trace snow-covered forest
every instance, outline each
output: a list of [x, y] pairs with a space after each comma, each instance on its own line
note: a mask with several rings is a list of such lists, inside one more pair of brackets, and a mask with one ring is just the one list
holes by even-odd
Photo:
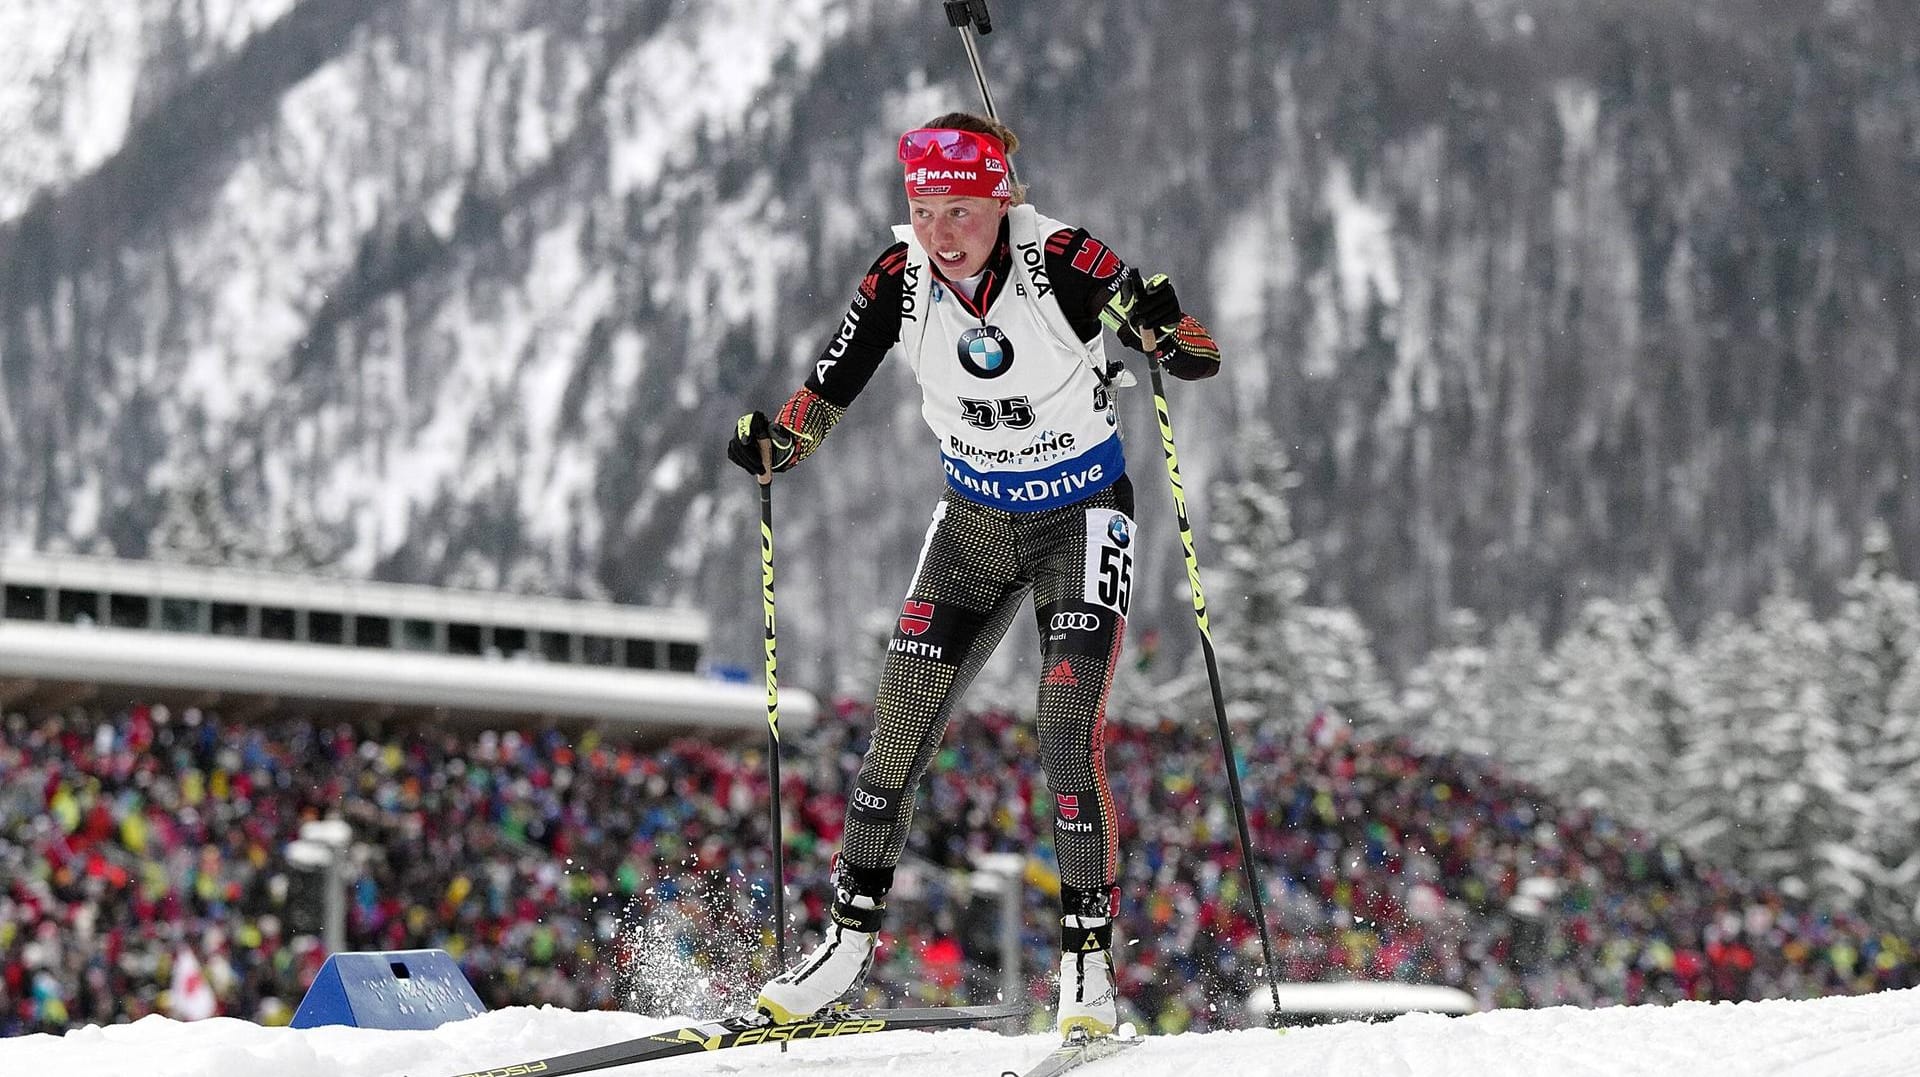
[[[1682, 632], [1652, 580], [1619, 597], [1592, 597], [1554, 640], [1523, 615], [1491, 624], [1463, 610], [1451, 619], [1448, 638], [1395, 685], [1383, 675], [1362, 622], [1351, 610], [1314, 605], [1306, 599], [1313, 557], [1291, 527], [1285, 494], [1298, 480], [1283, 464], [1257, 461], [1239, 479], [1222, 485], [1213, 519], [1223, 563], [1214, 583], [1227, 598], [1214, 621], [1232, 716], [1248, 722], [1345, 723], [1370, 734], [1402, 733], [1431, 750], [1482, 753], [1566, 803], [1598, 808], [1626, 824], [1676, 839], [1703, 858], [1832, 907], [1853, 909], [1886, 927], [1912, 931], [1920, 918], [1920, 586], [1893, 570], [1885, 529], [1874, 530], [1860, 565], [1842, 584], [1840, 606], [1823, 616], [1785, 580], [1750, 618], [1721, 614], [1691, 636]], [[1203, 674], [1190, 668], [1161, 699], [1201, 698], [1182, 691]]]

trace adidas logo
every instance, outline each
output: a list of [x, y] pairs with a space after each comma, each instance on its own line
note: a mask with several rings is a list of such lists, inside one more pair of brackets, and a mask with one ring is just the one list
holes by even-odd
[[1051, 668], [1041, 682], [1045, 686], [1079, 686], [1079, 682], [1072, 669], [1068, 659], [1062, 658], [1055, 666]]

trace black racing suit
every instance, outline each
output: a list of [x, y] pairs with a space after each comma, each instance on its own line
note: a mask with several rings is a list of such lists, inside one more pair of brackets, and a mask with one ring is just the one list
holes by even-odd
[[[1117, 821], [1103, 758], [1106, 699], [1124, 635], [1124, 616], [1080, 601], [1087, 586], [1119, 588], [1114, 605], [1124, 612], [1129, 581], [1099, 556], [1114, 540], [1089, 537], [1089, 513], [1111, 522], [1114, 509], [1128, 518], [1112, 530], [1130, 544], [1134, 494], [1125, 475], [1079, 503], [1029, 512], [990, 507], [948, 489], [938, 505], [892, 638], [875, 701], [875, 729], [847, 810], [838, 870], [839, 886], [880, 898], [889, 889], [911, 825], [916, 791], [957, 702], [1007, 630], [1030, 591], [1042, 642], [1037, 731], [1044, 772], [1055, 803], [1055, 842], [1066, 914], [1110, 916], [1118, 860]], [[779, 423], [796, 433], [797, 449], [784, 465], [790, 467], [816, 448], [901, 337], [901, 303], [908, 244], [898, 242], [876, 259], [860, 286], [838, 336], [779, 414]], [[1090, 341], [1102, 330], [1098, 314], [1128, 269], [1105, 245], [1078, 228], [1049, 236], [1044, 257], [1056, 299], [1081, 341]], [[1189, 316], [1158, 355], [1170, 374], [1190, 380], [1214, 375], [1219, 361], [1185, 351], [1180, 342], [1200, 339], [1217, 356], [1203, 327]], [[1012, 255], [1006, 222], [973, 300], [948, 285], [951, 298], [984, 315], [1012, 276]], [[1139, 350], [1140, 337], [1123, 328], [1121, 341]]]

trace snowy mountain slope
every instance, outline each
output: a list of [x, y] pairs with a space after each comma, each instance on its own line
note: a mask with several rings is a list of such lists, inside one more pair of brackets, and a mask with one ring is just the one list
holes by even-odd
[[[1458, 1018], [1413, 1014], [1384, 1024], [1349, 1024], [1276, 1032], [1262, 1029], [1156, 1038], [1121, 1059], [1086, 1067], [1088, 1077], [1125, 1072], [1140, 1077], [1210, 1077], [1215, 1074], [1310, 1074], [1316, 1077], [1483, 1077], [1488, 1074], [1619, 1077], [1695, 1074], [1887, 1077], [1920, 1073], [1920, 993], [1905, 991], [1855, 998], [1631, 1009], [1501, 1011]], [[268, 1071], [283, 1077], [431, 1077], [477, 1067], [498, 1066], [656, 1031], [684, 1023], [619, 1013], [519, 1009], [499, 1011], [430, 1032], [383, 1032], [333, 1027], [301, 1031], [265, 1028], [228, 1018], [188, 1025], [153, 1016], [125, 1026], [90, 1026], [58, 1038], [43, 1035], [0, 1041], [0, 1068], [17, 1073], [59, 1073], [66, 1077], [112, 1077], [133, 1071], [156, 1077], [246, 1077]], [[707, 1074], [833, 1074], [837, 1077], [893, 1077], [900, 1074], [992, 1075], [1031, 1064], [1054, 1042], [1045, 1034], [1011, 1038], [978, 1029], [932, 1033], [901, 1032], [797, 1044], [786, 1054], [762, 1046], [605, 1071], [625, 1077]]]
[[[752, 658], [751, 497], [714, 451], [730, 416], [789, 392], [898, 210], [890, 134], [974, 95], [938, 5], [897, 0], [306, 0], [74, 3], [8, 4], [0, 100], [0, 470], [0, 537], [34, 546], [149, 551], [180, 490], [215, 490], [260, 555], [352, 573], [709, 605], [735, 633], [721, 648]], [[1082, 221], [1152, 268], [1171, 270], [1235, 355], [1225, 384], [1175, 388], [1196, 492], [1228, 461], [1212, 431], [1271, 429], [1300, 464], [1298, 527], [1319, 553], [1318, 597], [1357, 608], [1397, 661], [1416, 653], [1451, 606], [1528, 611], [1555, 626], [1585, 594], [1652, 571], [1692, 619], [1748, 601], [1784, 571], [1820, 587], [1847, 571], [1868, 518], [1888, 517], [1908, 554], [1920, 555], [1919, 441], [1920, 381], [1911, 357], [1920, 86], [1912, 15], [1896, 5], [1846, 4], [1754, 17], [1757, 0], [1673, 7], [1651, 0], [1285, 5], [1219, 0], [1168, 19], [1161, 5], [1077, 0], [1041, 10], [1006, 4], [985, 50], [1004, 110], [1030, 137], [1020, 162], [1042, 205]], [[937, 476], [899, 371], [891, 371], [786, 496], [795, 672], [829, 662], [826, 625], [862, 622], [892, 604], [916, 549]], [[1126, 404], [1146, 526], [1164, 523], [1149, 411], [1138, 395]], [[1142, 617], [1177, 621], [1185, 603], [1175, 555], [1143, 563]]]
[[169, 91], [202, 73], [288, 12], [296, 0], [199, 0], [192, 4], [144, 2], [76, 4], [67, 0], [13, 0], [0, 11], [0, 107], [0, 131], [6, 134], [8, 152], [0, 163], [0, 220], [11, 220], [24, 211], [36, 192], [59, 188], [96, 169], [123, 146], [132, 125], [161, 102]]

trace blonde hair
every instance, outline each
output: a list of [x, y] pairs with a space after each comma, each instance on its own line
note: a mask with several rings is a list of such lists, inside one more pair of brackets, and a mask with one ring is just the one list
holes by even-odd
[[[964, 111], [956, 111], [944, 114], [926, 123], [924, 128], [958, 130], [992, 136], [1004, 145], [1009, 161], [1018, 148], [1019, 139], [1012, 129], [996, 119]], [[1013, 183], [1009, 205], [1025, 204], [1028, 187], [1023, 183]]]

